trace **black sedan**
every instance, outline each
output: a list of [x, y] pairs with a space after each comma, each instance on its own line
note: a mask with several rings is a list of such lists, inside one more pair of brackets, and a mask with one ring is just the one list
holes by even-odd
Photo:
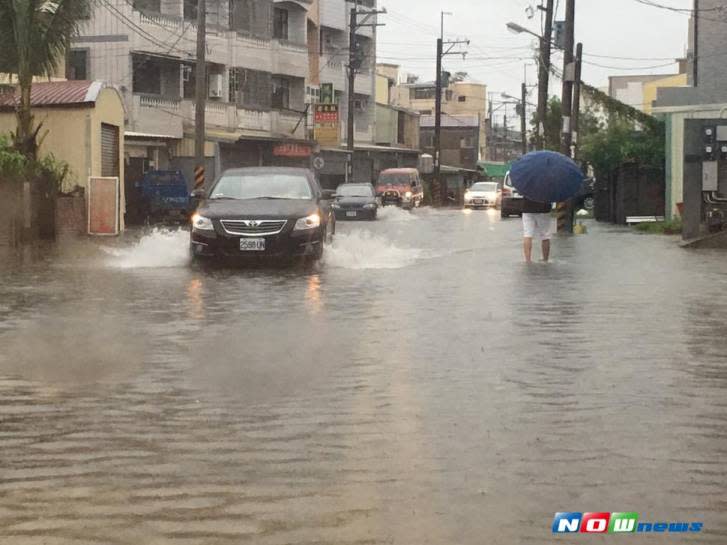
[[339, 186], [336, 191], [336, 199], [331, 205], [337, 219], [353, 220], [360, 219], [373, 220], [377, 219], [378, 203], [374, 188], [371, 184], [363, 183], [347, 183]]
[[312, 172], [306, 169], [270, 167], [236, 169], [225, 171], [209, 190], [194, 192], [192, 197], [201, 200], [192, 218], [191, 253], [194, 259], [209, 257], [248, 258], [270, 257], [275, 258], [305, 257], [315, 260], [322, 258], [325, 242], [330, 242], [335, 230], [335, 220], [329, 203], [334, 193], [322, 191]]

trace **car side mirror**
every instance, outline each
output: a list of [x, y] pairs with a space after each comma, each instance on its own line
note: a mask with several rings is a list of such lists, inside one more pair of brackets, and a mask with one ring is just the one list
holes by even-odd
[[190, 195], [190, 198], [198, 200], [202, 200], [204, 198], [205, 194], [205, 190], [203, 188], [199, 188], [193, 190]]
[[322, 190], [322, 193], [321, 198], [324, 200], [334, 200], [337, 196], [335, 190]]

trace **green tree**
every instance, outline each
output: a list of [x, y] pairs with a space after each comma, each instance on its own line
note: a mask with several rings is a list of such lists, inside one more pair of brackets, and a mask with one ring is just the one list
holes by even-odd
[[33, 76], [50, 75], [55, 71], [59, 60], [67, 51], [80, 23], [90, 10], [90, 0], [0, 0], [0, 73], [16, 74], [20, 92], [20, 99], [17, 111], [17, 129], [13, 136], [15, 148], [28, 158], [33, 159], [37, 157], [38, 144], [37, 137], [41, 125], [35, 127], [31, 109], [31, 93]]
[[[544, 127], [544, 149], [556, 151], [561, 151], [562, 109], [561, 99], [554, 96], [548, 102]], [[596, 133], [602, 130], [602, 125], [593, 111], [589, 109], [583, 109], [580, 114], [579, 123], [579, 136], [581, 139], [585, 135]], [[531, 121], [533, 138], [533, 144], [535, 144], [535, 134], [537, 130], [537, 113], [534, 113]]]

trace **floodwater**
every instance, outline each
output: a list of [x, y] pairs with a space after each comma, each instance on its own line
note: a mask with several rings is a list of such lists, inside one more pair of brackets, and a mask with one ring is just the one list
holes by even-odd
[[[650, 522], [704, 522], [704, 532], [690, 535], [609, 537], [608, 541], [727, 544], [727, 272], [724, 253], [683, 251], [673, 237], [648, 236], [590, 223], [589, 235], [556, 240], [552, 264], [522, 264], [519, 220], [501, 221], [494, 211], [384, 210], [380, 222], [343, 224], [323, 263], [312, 268], [202, 269], [188, 265], [186, 232], [129, 233], [123, 240], [99, 240], [37, 251], [22, 260], [4, 260], [0, 275], [0, 543], [11, 545], [156, 544], [366, 545], [390, 544], [497, 545], [553, 543], [551, 527], [555, 511], [634, 511]], [[559, 543], [582, 543], [586, 535], [558, 538]]]

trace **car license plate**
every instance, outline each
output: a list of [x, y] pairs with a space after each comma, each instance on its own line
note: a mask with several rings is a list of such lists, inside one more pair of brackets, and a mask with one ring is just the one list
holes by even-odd
[[347, 211], [346, 214], [347, 217], [355, 217], [357, 216], [357, 212], [355, 211]]
[[240, 241], [240, 251], [265, 251], [265, 238], [241, 238]]
[[480, 204], [478, 205], [484, 204], [484, 201], [480, 199], [478, 199], [474, 200], [475, 205], [476, 204]]

